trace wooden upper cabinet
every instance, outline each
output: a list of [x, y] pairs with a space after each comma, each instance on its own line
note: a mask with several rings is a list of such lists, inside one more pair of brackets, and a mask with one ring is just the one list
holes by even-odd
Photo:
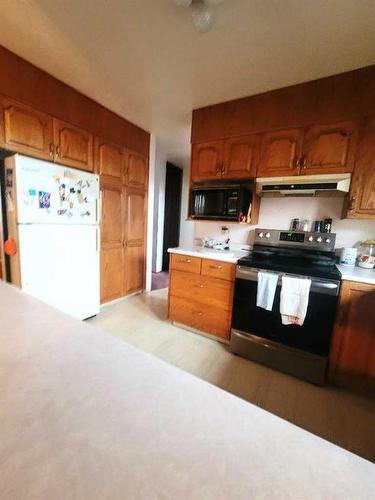
[[124, 166], [124, 152], [123, 148], [98, 137], [95, 137], [94, 146], [94, 156], [95, 172], [100, 175], [109, 176], [121, 180]]
[[344, 209], [344, 217], [362, 219], [375, 219], [375, 116], [365, 120], [361, 129], [359, 145], [357, 150], [355, 164], [350, 193], [347, 203]]
[[224, 160], [224, 141], [212, 141], [212, 142], [193, 144], [192, 149], [191, 175], [193, 181], [216, 179], [220, 179], [222, 176], [222, 172], [224, 168], [223, 162]]
[[144, 191], [131, 188], [126, 188], [126, 193], [125, 197], [126, 201], [125, 244], [125, 280], [124, 285], [127, 294], [142, 291], [144, 287], [145, 267], [145, 258], [146, 218], [146, 194]]
[[225, 141], [224, 150], [224, 161], [223, 178], [244, 179], [248, 179], [256, 177], [256, 171], [260, 140], [258, 135], [252, 135], [243, 137], [232, 138]]
[[260, 161], [257, 174], [258, 177], [268, 177], [288, 175], [298, 175], [299, 171], [299, 166], [298, 161], [300, 157], [303, 135], [303, 129], [292, 129], [288, 130], [265, 133], [262, 139], [261, 152]]
[[85, 130], [57, 119], [54, 119], [54, 132], [55, 154], [55, 161], [65, 165], [92, 172], [93, 170], [93, 135]]
[[303, 155], [301, 163], [301, 174], [316, 174], [352, 172], [354, 164], [354, 160], [358, 137], [358, 123], [354, 121], [348, 121], [325, 125], [314, 125], [306, 129], [303, 148]]
[[53, 160], [53, 119], [49, 115], [35, 110], [30, 107], [7, 98], [0, 97], [1, 114], [0, 123], [0, 140], [1, 146], [12, 151], [44, 159]]
[[124, 257], [124, 206], [122, 186], [113, 181], [111, 182], [106, 181], [101, 178], [101, 266], [100, 273], [101, 303], [106, 302], [120, 297], [124, 295], [123, 277]]
[[148, 159], [142, 155], [132, 152], [127, 152], [124, 173], [124, 183], [128, 186], [137, 188], [142, 189], [147, 189], [148, 173]]
[[370, 391], [375, 395], [375, 326], [375, 286], [349, 281], [343, 281], [341, 289], [338, 315], [335, 327], [330, 357], [330, 378], [340, 385]]

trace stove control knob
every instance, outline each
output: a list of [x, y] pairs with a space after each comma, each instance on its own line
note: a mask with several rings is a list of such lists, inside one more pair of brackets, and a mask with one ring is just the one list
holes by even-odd
[[319, 236], [317, 239], [317, 242], [320, 243], [322, 242], [322, 237]]
[[264, 234], [265, 233], [261, 232], [259, 234], [258, 232], [258, 237], [261, 238], [263, 238]]
[[313, 236], [309, 236], [308, 239], [309, 242], [313, 242], [314, 239]]
[[326, 241], [324, 242], [329, 244], [331, 241], [331, 239], [330, 238], [326, 238], [325, 240]]
[[266, 238], [269, 239], [271, 235], [270, 234], [268, 231], [265, 235]]

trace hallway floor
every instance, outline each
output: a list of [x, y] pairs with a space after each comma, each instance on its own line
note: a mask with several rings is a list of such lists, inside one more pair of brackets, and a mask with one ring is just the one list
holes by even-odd
[[169, 279], [169, 272], [167, 271], [163, 271], [156, 273], [152, 273], [152, 283], [151, 288], [152, 290], [156, 290], [163, 289], [168, 287]]
[[227, 346], [205, 337], [172, 325], [167, 319], [167, 288], [142, 295], [134, 296], [112, 305], [105, 306], [97, 317], [89, 320], [109, 333], [127, 342], [207, 381], [340, 446], [370, 460], [375, 461], [375, 402], [343, 390], [332, 387], [319, 387], [231, 354]]

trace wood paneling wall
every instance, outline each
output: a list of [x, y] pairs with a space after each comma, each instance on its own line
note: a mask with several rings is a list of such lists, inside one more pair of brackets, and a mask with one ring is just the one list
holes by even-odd
[[60, 81], [4, 48], [0, 46], [0, 65], [1, 69], [0, 84], [0, 94], [13, 98], [60, 119], [68, 122], [135, 151], [145, 156], [149, 155], [150, 134], [102, 106], [91, 99]]
[[258, 132], [306, 126], [313, 123], [335, 122], [375, 114], [375, 65], [317, 80], [219, 104], [193, 110], [191, 142], [195, 143]]

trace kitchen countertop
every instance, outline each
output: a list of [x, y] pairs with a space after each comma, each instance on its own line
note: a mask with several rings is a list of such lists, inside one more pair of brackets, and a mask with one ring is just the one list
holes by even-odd
[[190, 499], [217, 500], [259, 498], [275, 499], [286, 498], [375, 498], [375, 465], [276, 416], [148, 354], [90, 325], [76, 320], [40, 302], [15, 288], [0, 281], [1, 361], [0, 365], [1, 413], [0, 423], [1, 465], [0, 472], [1, 498], [24, 500], [33, 498], [91, 500], [136, 498]]
[[371, 284], [375, 285], [375, 269], [366, 269], [355, 266], [354, 267], [339, 265], [337, 267], [342, 274], [342, 279], [345, 280], [359, 282], [367, 284]]
[[209, 259], [218, 260], [231, 263], [236, 264], [239, 259], [245, 256], [249, 253], [250, 249], [242, 250], [220, 250], [216, 250], [199, 246], [193, 246], [189, 247], [185, 247], [169, 248], [167, 252], [172, 253], [179, 254]]

